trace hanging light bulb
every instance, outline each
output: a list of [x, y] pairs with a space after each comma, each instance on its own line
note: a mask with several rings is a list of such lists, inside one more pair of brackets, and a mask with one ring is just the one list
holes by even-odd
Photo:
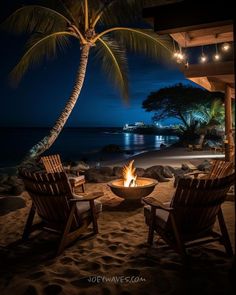
[[178, 55], [178, 59], [183, 60], [184, 60], [185, 56], [181, 51]]
[[219, 53], [218, 52], [218, 48], [216, 43], [216, 52], [214, 56], [215, 61], [221, 60], [220, 59], [221, 57]]
[[200, 58], [201, 62], [204, 63], [207, 61], [207, 56], [204, 54], [202, 54]]
[[226, 52], [229, 51], [230, 47], [230, 44], [228, 43], [223, 43], [222, 48], [222, 50]]
[[203, 63], [207, 62], [207, 57], [204, 52], [203, 49], [203, 45], [202, 47], [202, 52], [200, 58], [201, 63]]
[[220, 55], [218, 53], [214, 55], [214, 59], [216, 60], [220, 60]]
[[175, 58], [177, 58], [179, 54], [179, 52], [178, 51], [174, 51], [173, 56]]
[[173, 56], [176, 60], [178, 58], [179, 52], [180, 51], [176, 50], [176, 47], [174, 39], [172, 37], [173, 45]]

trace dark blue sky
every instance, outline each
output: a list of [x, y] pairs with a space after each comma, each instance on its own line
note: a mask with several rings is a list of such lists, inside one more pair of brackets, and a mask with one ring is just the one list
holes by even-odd
[[[1, 58], [0, 75], [1, 102], [0, 115], [0, 126], [51, 126], [57, 118], [64, 106], [72, 88], [79, 59], [79, 47], [76, 45], [68, 48], [64, 54], [60, 54], [54, 61], [45, 62], [40, 66], [29, 71], [17, 88], [13, 88], [8, 84], [7, 75], [17, 60], [22, 51], [22, 44], [18, 38], [14, 36], [10, 37], [1, 32], [1, 38], [4, 42], [4, 46], [1, 46], [0, 53]], [[146, 57], [129, 54], [130, 90], [130, 105], [127, 106], [123, 103], [118, 91], [113, 86], [104, 74], [100, 71], [99, 64], [94, 62], [93, 56], [90, 57], [88, 70], [84, 86], [80, 97], [66, 126], [80, 127], [89, 126], [122, 126], [126, 123], [131, 123], [135, 121], [143, 121], [147, 123], [151, 123], [151, 114], [144, 111], [141, 106], [143, 101], [151, 91], [155, 91], [162, 87], [172, 85], [180, 82], [185, 83], [187, 82], [183, 75], [176, 67], [168, 65], [164, 63], [158, 63]], [[168, 120], [163, 123], [173, 122]]]

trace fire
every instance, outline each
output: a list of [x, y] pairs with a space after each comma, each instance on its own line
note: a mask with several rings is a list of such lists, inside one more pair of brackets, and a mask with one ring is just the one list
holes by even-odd
[[133, 187], [137, 186], [136, 182], [137, 176], [135, 173], [136, 167], [135, 169], [133, 165], [134, 161], [135, 160], [133, 160], [129, 162], [129, 164], [124, 166], [123, 169], [124, 186], [125, 187]]

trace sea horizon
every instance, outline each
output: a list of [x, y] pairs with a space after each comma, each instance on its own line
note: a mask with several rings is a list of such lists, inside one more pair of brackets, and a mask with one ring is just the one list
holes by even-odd
[[[122, 131], [122, 127], [113, 127], [68, 127], [64, 128], [53, 145], [45, 154], [53, 154], [57, 153], [61, 155], [62, 159], [67, 162], [83, 161], [92, 165], [100, 164], [117, 159], [125, 159], [137, 154], [147, 151], [160, 149], [160, 145], [170, 146], [178, 140], [178, 136], [169, 136], [149, 134], [143, 134], [127, 133]], [[0, 151], [0, 167], [14, 166], [20, 163], [25, 156], [29, 149], [41, 139], [48, 134], [50, 127], [0, 127], [0, 136], [1, 140]], [[120, 152], [113, 153], [104, 151], [104, 147], [109, 145], [114, 145], [120, 147]]]

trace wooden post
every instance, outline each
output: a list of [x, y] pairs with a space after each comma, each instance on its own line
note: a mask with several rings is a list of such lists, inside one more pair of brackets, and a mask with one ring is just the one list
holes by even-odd
[[232, 157], [232, 149], [234, 146], [234, 140], [232, 134], [232, 116], [231, 97], [231, 90], [230, 86], [226, 84], [225, 93], [225, 138], [225, 161], [230, 161]]

